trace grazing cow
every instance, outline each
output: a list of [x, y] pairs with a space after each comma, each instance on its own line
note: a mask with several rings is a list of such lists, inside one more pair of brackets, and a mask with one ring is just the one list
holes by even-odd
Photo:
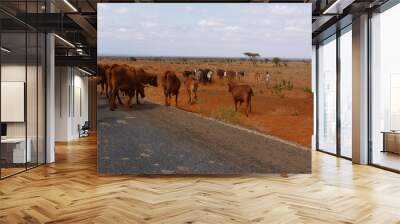
[[236, 78], [239, 80], [243, 79], [245, 75], [246, 74], [242, 71], [238, 71], [240, 72], [236, 72]]
[[201, 77], [203, 73], [203, 69], [195, 69], [194, 71], [195, 75], [195, 79], [199, 81], [200, 81], [202, 77]]
[[225, 71], [221, 69], [217, 69], [217, 72], [216, 73], [219, 78], [219, 79], [223, 79]]
[[196, 69], [195, 72], [196, 79], [200, 82], [206, 84], [206, 83], [210, 83], [212, 82], [212, 78], [213, 72], [211, 69]]
[[233, 82], [229, 82], [228, 85], [228, 91], [231, 92], [234, 100], [235, 108], [236, 113], [237, 111], [237, 104], [239, 101], [240, 105], [244, 102], [246, 102], [246, 115], [247, 117], [250, 111], [251, 113], [251, 98], [254, 94], [252, 89], [249, 85], [241, 84], [239, 85]]
[[181, 84], [180, 80], [179, 79], [174, 72], [170, 71], [166, 71], [161, 81], [164, 92], [165, 98], [165, 105], [168, 106], [170, 105], [172, 95], [176, 95], [175, 96], [176, 107], [178, 104], [178, 99], [179, 91]]
[[231, 81], [235, 78], [236, 74], [237, 73], [231, 70], [228, 70], [230, 71], [226, 71], [224, 74], [224, 77], [229, 80]]
[[183, 77], [188, 78], [186, 77], [193, 76], [194, 77], [195, 76], [195, 72], [194, 71], [190, 71], [186, 70], [183, 72]]
[[199, 83], [199, 81], [190, 76], [184, 80], [184, 85], [187, 91], [188, 95], [188, 102], [189, 104], [193, 104], [197, 98], [197, 91]]
[[141, 104], [139, 100], [139, 94], [141, 98], [144, 98], [145, 96], [144, 86], [147, 85], [153, 86], [156, 87], [158, 86], [157, 77], [156, 75], [145, 72], [144, 69], [140, 68], [139, 68], [137, 69], [136, 70], [136, 75], [138, 75], [141, 82], [142, 86], [138, 86], [140, 87], [135, 90], [134, 89], [133, 95], [136, 95], [136, 102], [137, 104]]
[[211, 83], [212, 83], [212, 81], [213, 71], [209, 69], [206, 69], [207, 74], [206, 72], [206, 79], [207, 77], [206, 82]]
[[[107, 82], [106, 73], [110, 67], [109, 65], [98, 64], [97, 77], [97, 84], [100, 85], [101, 85], [101, 90], [100, 95], [103, 95], [105, 90], [106, 85], [107, 87]], [[107, 97], [109, 96], [106, 93]]]
[[[131, 101], [136, 92], [136, 96], [140, 95], [144, 96], [144, 84], [149, 84], [157, 87], [157, 77], [154, 75], [150, 75], [146, 73], [143, 69], [135, 69], [134, 67], [130, 67], [126, 65], [113, 65], [110, 71], [109, 80], [109, 86], [111, 90], [111, 94], [109, 100], [110, 110], [115, 110], [116, 107], [115, 100], [117, 97], [120, 102], [119, 95], [119, 91], [123, 92], [129, 97], [127, 105], [131, 108]], [[119, 103], [122, 104], [122, 102]]]

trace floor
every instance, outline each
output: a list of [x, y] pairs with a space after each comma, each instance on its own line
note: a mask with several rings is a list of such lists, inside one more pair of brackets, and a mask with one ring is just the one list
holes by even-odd
[[313, 151], [313, 174], [228, 177], [171, 177], [99, 176], [96, 171], [96, 138], [90, 137], [67, 144], [58, 144], [55, 164], [40, 167], [0, 181], [0, 223], [172, 223], [381, 223], [400, 223], [400, 175], [368, 166], [352, 165], [350, 161]]
[[375, 150], [373, 154], [373, 163], [378, 165], [386, 167], [397, 170], [400, 170], [400, 155], [398, 154], [393, 153], [389, 152], [382, 152], [378, 150]]
[[280, 173], [311, 173], [311, 158], [310, 149], [253, 131], [224, 123], [175, 108], [145, 101], [140, 105], [135, 104], [133, 109], [121, 107], [114, 111], [109, 110], [108, 100], [100, 97], [97, 101], [98, 105], [97, 114], [98, 118], [99, 154], [98, 161], [100, 173], [111, 174], [169, 174], [226, 175]]

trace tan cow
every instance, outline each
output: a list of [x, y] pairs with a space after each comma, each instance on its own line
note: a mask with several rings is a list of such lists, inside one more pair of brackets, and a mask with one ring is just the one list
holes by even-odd
[[199, 81], [190, 76], [184, 79], [184, 85], [188, 94], [188, 103], [190, 104], [194, 104], [195, 100], [197, 100], [197, 90], [199, 85]]

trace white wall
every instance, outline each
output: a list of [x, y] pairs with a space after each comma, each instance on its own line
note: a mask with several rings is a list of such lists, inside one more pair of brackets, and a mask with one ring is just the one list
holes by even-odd
[[[32, 157], [32, 161], [35, 162], [37, 157], [40, 163], [44, 163], [44, 133], [45, 135], [44, 127], [45, 123], [44, 118], [44, 88], [43, 90], [44, 83], [42, 69], [41, 67], [27, 65], [27, 67], [23, 64], [17, 64], [3, 64], [1, 67], [2, 82], [24, 82], [26, 85], [26, 105], [21, 108], [22, 112], [27, 114], [26, 121], [20, 122], [7, 122], [7, 138], [25, 138], [25, 135], [29, 139]], [[10, 108], [1, 108], [1, 110], [10, 110]], [[1, 97], [7, 97], [6, 95]]]
[[55, 141], [70, 141], [79, 137], [78, 129], [78, 125], [83, 125], [85, 121], [88, 121], [88, 78], [82, 75], [85, 75], [75, 68], [69, 67], [56, 67], [56, 76], [55, 107], [55, 122], [56, 126], [55, 137]]
[[[31, 66], [25, 67], [25, 65], [11, 64], [5, 64], [1, 66], [1, 81], [6, 81], [4, 82], [11, 81], [26, 82], [25, 78], [26, 74], [26, 68], [28, 73], [29, 74], [36, 73], [36, 67]], [[25, 137], [25, 122], [7, 122], [7, 133], [8, 137]], [[28, 106], [34, 106], [36, 109], [36, 88], [27, 88], [27, 103], [35, 102], [34, 105], [26, 105]], [[28, 122], [35, 121], [35, 126], [36, 124], [36, 113], [28, 113], [27, 116]], [[29, 85], [36, 85], [36, 81], [29, 80]], [[28, 128], [33, 127], [33, 125], [28, 125]], [[1, 108], [2, 110], [6, 110], [8, 108]], [[36, 125], [34, 128], [36, 131]], [[28, 133], [30, 133], [28, 129]]]
[[[12, 81], [25, 82], [26, 69], [25, 64], [23, 65], [13, 64], [15, 65], [2, 65], [1, 68], [1, 81]], [[25, 123], [23, 122], [13, 122], [11, 123], [7, 123], [7, 133], [8, 137], [25, 137]], [[6, 108], [1, 108], [2, 110], [6, 110]]]

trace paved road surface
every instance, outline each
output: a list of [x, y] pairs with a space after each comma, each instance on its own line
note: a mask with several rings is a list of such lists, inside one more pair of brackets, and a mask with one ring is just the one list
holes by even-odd
[[115, 111], [109, 111], [105, 98], [99, 97], [98, 102], [98, 169], [100, 173], [119, 174], [196, 174], [204, 175], [223, 174], [286, 173], [305, 173], [311, 171], [311, 152], [290, 144], [223, 124], [210, 119], [206, 119], [194, 114], [177, 109], [147, 102], [141, 105], [136, 105], [131, 109], [120, 107]]

